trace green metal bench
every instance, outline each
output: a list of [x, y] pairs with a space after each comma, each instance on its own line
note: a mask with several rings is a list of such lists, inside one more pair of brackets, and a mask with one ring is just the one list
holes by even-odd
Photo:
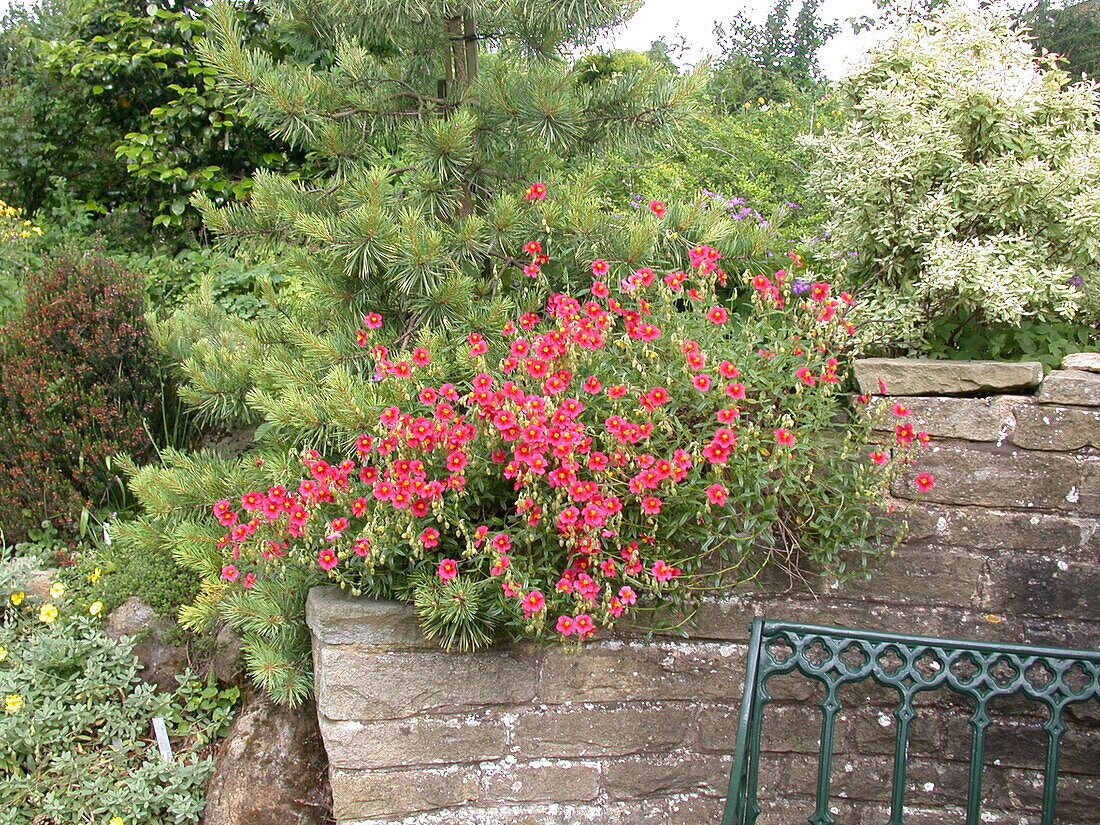
[[838, 695], [841, 687], [871, 679], [898, 692], [900, 699], [894, 713], [897, 724], [888, 825], [903, 825], [910, 726], [915, 717], [914, 699], [920, 692], [945, 689], [969, 698], [975, 705], [968, 721], [972, 731], [966, 804], [966, 825], [981, 825], [983, 764], [991, 700], [1020, 694], [1046, 707], [1046, 745], [1041, 825], [1053, 825], [1061, 741], [1066, 728], [1062, 715], [1069, 704], [1100, 700], [1100, 652], [1067, 650], [918, 637], [759, 620], [754, 622], [746, 663], [745, 686], [729, 788], [722, 825], [752, 825], [762, 811], [756, 798], [764, 708], [771, 700], [767, 682], [772, 676], [797, 672], [824, 683], [815, 808], [808, 820], [811, 825], [832, 825], [835, 821], [829, 810], [835, 721], [842, 706]]

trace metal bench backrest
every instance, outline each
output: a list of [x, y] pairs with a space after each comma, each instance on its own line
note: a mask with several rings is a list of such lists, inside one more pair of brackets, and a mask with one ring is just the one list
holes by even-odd
[[1060, 746], [1065, 727], [1063, 713], [1069, 704], [1100, 700], [1100, 652], [1067, 650], [931, 638], [777, 622], [755, 619], [747, 656], [745, 686], [723, 825], [753, 825], [761, 811], [756, 798], [764, 708], [770, 700], [767, 683], [773, 675], [797, 672], [824, 683], [815, 808], [808, 820], [811, 825], [832, 825], [829, 804], [835, 720], [841, 707], [838, 694], [842, 686], [872, 679], [899, 692], [900, 700], [895, 710], [896, 728], [889, 825], [902, 825], [910, 725], [915, 717], [914, 696], [923, 691], [946, 689], [970, 698], [975, 703], [969, 722], [972, 731], [966, 806], [966, 825], [980, 825], [983, 765], [990, 702], [999, 697], [1021, 694], [1045, 706], [1049, 714], [1043, 726], [1047, 737], [1041, 825], [1053, 825]]

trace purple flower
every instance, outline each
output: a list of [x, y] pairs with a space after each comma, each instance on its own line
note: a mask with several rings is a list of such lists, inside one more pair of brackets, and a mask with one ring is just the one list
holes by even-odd
[[1069, 286], [1077, 288], [1080, 288], [1084, 286], [1084, 280], [1083, 275], [1079, 273], [1075, 273], [1072, 277], [1068, 279], [1067, 284]]
[[795, 294], [804, 294], [810, 290], [811, 286], [808, 282], [801, 280], [795, 280], [792, 284], [792, 292]]

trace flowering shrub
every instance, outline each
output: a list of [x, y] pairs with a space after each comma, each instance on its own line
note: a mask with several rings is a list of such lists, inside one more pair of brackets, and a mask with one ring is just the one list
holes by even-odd
[[156, 355], [143, 320], [140, 285], [103, 259], [91, 257], [55, 263], [28, 276], [24, 311], [0, 329], [0, 414], [9, 429], [0, 446], [0, 477], [5, 489], [4, 536], [9, 540], [19, 540], [46, 518], [61, 528], [70, 527], [84, 506], [105, 503], [113, 477], [111, 458], [125, 453], [142, 461], [154, 452], [147, 424], [162, 390]]
[[[851, 354], [852, 326], [844, 317], [854, 299], [823, 281], [779, 271], [736, 285], [722, 269], [719, 250], [702, 245], [690, 250], [690, 269], [660, 273], [598, 258], [591, 262], [591, 285], [582, 297], [553, 293], [541, 313], [527, 312], [496, 330], [470, 333], [456, 361], [420, 345], [399, 353], [378, 340], [386, 319], [370, 312], [354, 335], [373, 357], [375, 380], [393, 401], [379, 412], [376, 426], [355, 439], [354, 456], [330, 460], [314, 449], [303, 453], [304, 476], [214, 502], [211, 512], [223, 528], [221, 569], [204, 571], [238, 611], [249, 595], [306, 569], [359, 593], [414, 602], [426, 633], [448, 647], [471, 649], [505, 636], [583, 640], [644, 608], [689, 607], [701, 593], [752, 577], [767, 563], [845, 576], [861, 570], [875, 547], [875, 530], [888, 486], [925, 436], [914, 432], [900, 407], [895, 450], [869, 448], [870, 416], [842, 416], [848, 403], [841, 389]], [[751, 293], [751, 312], [733, 317], [720, 297], [741, 285]], [[540, 241], [523, 246], [534, 279], [548, 256]], [[529, 201], [547, 197], [537, 183], [527, 191]]]

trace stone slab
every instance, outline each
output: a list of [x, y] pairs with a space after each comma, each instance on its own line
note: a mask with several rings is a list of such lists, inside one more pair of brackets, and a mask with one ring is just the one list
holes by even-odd
[[[1015, 395], [1006, 395], [977, 398], [947, 397], [914, 397], [905, 401], [904, 405], [911, 413], [905, 420], [911, 423], [915, 430], [926, 432], [934, 439], [953, 439], [983, 442], [1001, 442], [1015, 429], [1014, 411], [1021, 407], [1033, 403], [1030, 397]], [[879, 419], [876, 430], [892, 432], [901, 419], [892, 414], [895, 399], [877, 398], [874, 403], [874, 410]]]
[[352, 770], [334, 769], [329, 773], [333, 794], [333, 815], [338, 820], [362, 817], [375, 817], [402, 816], [456, 806], [478, 801], [481, 795], [476, 768], [472, 770], [463, 766], [447, 766], [435, 768], [420, 768], [412, 770]]
[[465, 715], [413, 717], [409, 719], [364, 721], [332, 720], [320, 715], [319, 722], [330, 764], [333, 768], [357, 770], [384, 768], [392, 769], [499, 760], [507, 755], [509, 732], [509, 718], [496, 711], [483, 710]]
[[1045, 377], [1036, 398], [1038, 402], [1043, 403], [1088, 406], [1100, 406], [1100, 374], [1077, 370], [1055, 370]]
[[1067, 355], [1063, 359], [1061, 364], [1062, 370], [1068, 370], [1072, 369], [1081, 370], [1097, 373], [1100, 373], [1100, 352], [1086, 352], [1082, 353], [1075, 353]]
[[904, 359], [870, 358], [856, 360], [853, 367], [856, 380], [862, 393], [892, 396], [935, 396], [994, 395], [1028, 390], [1039, 385], [1043, 378], [1043, 368], [1039, 362], [953, 361], [930, 359]]
[[[1081, 488], [1084, 464], [1074, 456], [1023, 451], [995, 452], [956, 446], [943, 446], [924, 451], [894, 485], [893, 494], [900, 498], [919, 498], [923, 501], [959, 505], [973, 505], [1005, 509], [1076, 510]], [[935, 488], [919, 494], [912, 481], [921, 472], [931, 473], [935, 479]]]
[[435, 712], [493, 705], [517, 704], [531, 701], [535, 695], [537, 665], [534, 656], [519, 647], [500, 648], [472, 653], [449, 653], [439, 650], [383, 650], [373, 647], [354, 645], [321, 645], [315, 647], [316, 693], [319, 711], [330, 719], [373, 719], [405, 717], [424, 712]]
[[391, 601], [381, 601], [352, 596], [349, 592], [338, 587], [325, 585], [312, 588], [307, 596], [306, 609], [306, 623], [316, 638], [327, 644], [360, 644], [365, 645], [437, 648], [435, 644], [425, 639], [419, 628], [414, 609], [409, 605]]
[[1024, 550], [1030, 551], [1059, 550], [1068, 552], [1081, 547], [1100, 527], [1095, 520], [1068, 515], [969, 507], [955, 507], [931, 504], [920, 504], [907, 511], [905, 517], [907, 528], [904, 534], [904, 543], [932, 543], [959, 548], [969, 548], [982, 551]]
[[1059, 451], [1076, 451], [1091, 448], [1100, 448], [1100, 408], [1064, 407], [1043, 404], [1017, 410], [1016, 415], [1017, 426], [1012, 436], [1012, 443], [1024, 449]]

